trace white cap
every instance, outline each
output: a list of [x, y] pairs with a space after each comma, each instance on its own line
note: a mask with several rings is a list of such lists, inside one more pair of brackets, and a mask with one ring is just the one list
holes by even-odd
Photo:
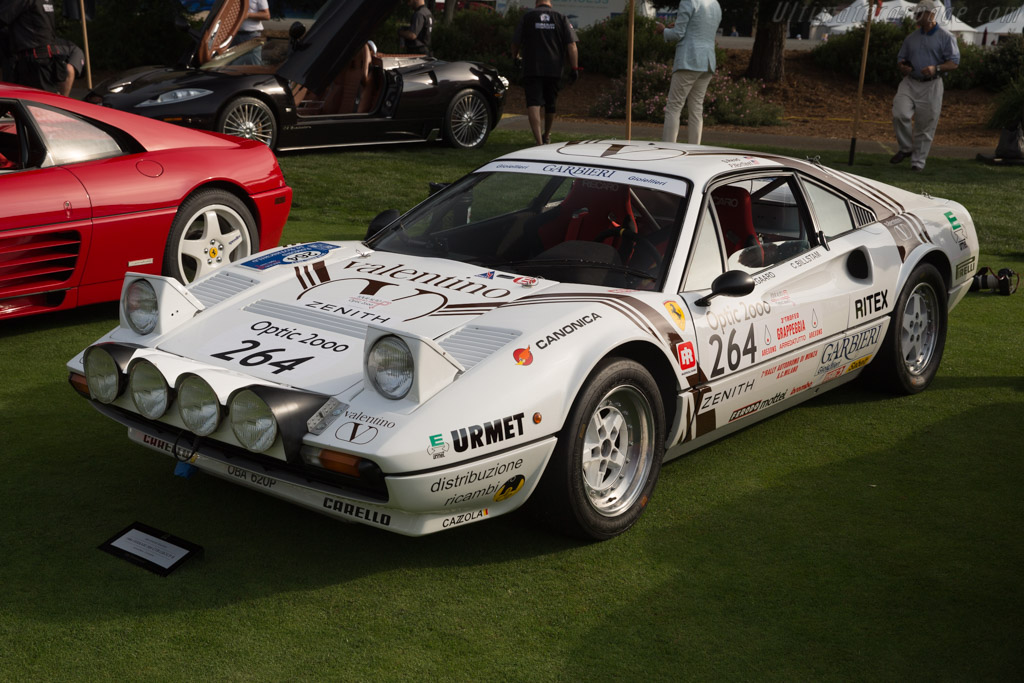
[[913, 14], [916, 15], [928, 12], [934, 13], [938, 17], [944, 8], [943, 3], [939, 0], [922, 0], [914, 7]]

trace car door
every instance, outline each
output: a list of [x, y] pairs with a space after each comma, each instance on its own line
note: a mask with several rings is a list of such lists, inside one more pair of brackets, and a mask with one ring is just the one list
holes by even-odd
[[[25, 108], [17, 100], [0, 100], [0, 274], [0, 314], [25, 306], [44, 306], [36, 297], [50, 293], [59, 298], [78, 284], [85, 267], [85, 258], [91, 238], [91, 208], [89, 195], [78, 178], [63, 167], [47, 162], [46, 150], [38, 131]], [[50, 306], [74, 305], [73, 301], [51, 301]]]
[[[694, 246], [681, 293], [696, 332], [701, 383], [693, 388], [696, 412], [691, 439], [717, 430], [743, 426], [744, 418], [774, 409], [823, 381], [822, 356], [826, 345], [846, 334], [850, 295], [863, 285], [848, 269], [846, 253], [830, 247], [827, 236], [819, 230], [796, 174], [777, 170], [729, 176], [710, 184], [702, 204]], [[727, 270], [749, 274], [755, 284], [749, 294], [708, 296], [713, 279]]]

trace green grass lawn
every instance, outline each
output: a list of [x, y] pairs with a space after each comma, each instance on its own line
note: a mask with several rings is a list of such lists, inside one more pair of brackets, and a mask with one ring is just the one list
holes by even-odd
[[[893, 398], [850, 384], [667, 465], [643, 519], [623, 537], [588, 545], [543, 533], [514, 515], [415, 540], [342, 523], [211, 477], [176, 478], [172, 459], [128, 442], [124, 428], [94, 412], [66, 383], [65, 361], [117, 323], [115, 304], [3, 323], [0, 332], [0, 461], [4, 465], [0, 518], [0, 680], [596, 680], [1010, 680], [1024, 672], [1024, 428], [1024, 291], [1008, 297], [972, 292], [951, 315], [944, 363], [932, 387], [915, 397]], [[526, 134], [498, 131], [483, 151], [464, 153], [433, 146], [296, 154], [281, 158], [296, 200], [283, 242], [359, 237], [379, 209], [406, 209], [427, 196], [427, 180], [451, 181], [494, 156], [527, 144]], [[984, 265], [1024, 271], [1023, 169], [995, 169], [965, 160], [931, 159], [923, 175], [892, 168], [885, 158], [861, 154], [853, 172], [964, 203], [978, 224]], [[101, 552], [96, 546], [135, 520], [205, 546], [205, 554], [164, 579]], [[845, 153], [822, 159], [845, 170]]]

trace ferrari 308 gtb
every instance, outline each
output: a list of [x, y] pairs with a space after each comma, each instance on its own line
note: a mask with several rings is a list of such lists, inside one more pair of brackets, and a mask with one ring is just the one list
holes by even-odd
[[118, 299], [126, 271], [168, 275], [186, 284], [226, 265], [278, 244], [291, 204], [292, 193], [273, 154], [264, 145], [226, 136], [200, 132], [35, 90], [0, 83], [0, 319]]
[[769, 154], [673, 144], [606, 141], [537, 146], [498, 158], [437, 193], [404, 215], [391, 211], [377, 217], [363, 242], [316, 242], [274, 250], [237, 262], [186, 287], [172, 279], [136, 274], [126, 278], [119, 326], [69, 362], [72, 383], [102, 414], [126, 425], [129, 438], [192, 467], [340, 519], [416, 536], [503, 515], [525, 504], [559, 530], [598, 540], [629, 529], [649, 503], [664, 459], [673, 458], [871, 371], [877, 384], [902, 394], [921, 391], [934, 379], [943, 354], [949, 310], [968, 292], [979, 249], [971, 217], [956, 201], [921, 196], [816, 164]]

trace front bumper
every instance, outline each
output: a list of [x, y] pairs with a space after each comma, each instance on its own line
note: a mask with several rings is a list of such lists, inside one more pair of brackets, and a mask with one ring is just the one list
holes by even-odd
[[200, 470], [343, 521], [360, 523], [409, 536], [420, 536], [507, 513], [521, 506], [533, 491], [543, 472], [557, 439], [552, 437], [468, 463], [406, 475], [394, 474], [385, 476], [389, 500], [384, 503], [360, 492], [341, 488], [305, 477], [301, 474], [228, 454], [201, 442], [195, 447], [186, 439], [155, 425], [137, 424], [128, 427], [129, 440], [167, 454]]

